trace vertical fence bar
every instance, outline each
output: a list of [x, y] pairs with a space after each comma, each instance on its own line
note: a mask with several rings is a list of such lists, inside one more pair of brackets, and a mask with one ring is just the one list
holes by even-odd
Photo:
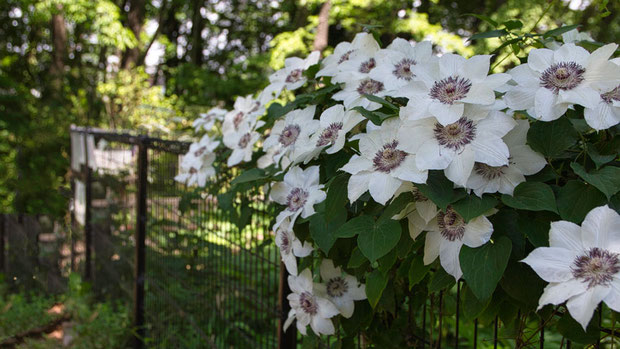
[[477, 317], [474, 321], [474, 331], [473, 344], [473, 348], [476, 349], [477, 349], [478, 333], [478, 320]]
[[541, 320], [540, 334], [539, 339], [539, 345], [540, 349], [544, 349], [544, 341], [545, 341], [544, 337], [545, 333], [544, 332], [545, 328], [544, 327], [544, 322], [545, 321]]
[[296, 331], [294, 327], [285, 332], [283, 326], [290, 310], [290, 305], [286, 297], [291, 291], [287, 279], [288, 273], [284, 264], [280, 261], [279, 293], [279, 304], [280, 314], [278, 325], [278, 349], [292, 349], [296, 348]]
[[135, 329], [134, 348], [139, 349], [143, 348], [144, 344], [143, 340], [145, 336], [144, 320], [145, 312], [144, 293], [145, 271], [145, 245], [146, 231], [147, 209], [147, 192], [148, 156], [146, 138], [141, 137], [138, 142], [138, 167], [136, 209], [135, 250], [135, 273], [134, 296], [134, 325]]
[[497, 349], [498, 343], [498, 316], [496, 316], [494, 322], [494, 349]]
[[461, 280], [458, 280], [456, 284], [457, 289], [456, 296], [456, 314], [455, 341], [455, 348], [458, 349], [459, 345], [459, 320], [460, 310], [459, 312], [460, 306], [460, 292]]
[[83, 172], [85, 185], [85, 214], [84, 225], [85, 247], [85, 269], [84, 271], [86, 280], [92, 280], [92, 214], [91, 210], [92, 206], [92, 174], [91, 167], [89, 163], [88, 132], [83, 132], [84, 154], [84, 168]]
[[5, 266], [5, 214], [0, 214], [0, 272], [2, 273], [6, 273]]

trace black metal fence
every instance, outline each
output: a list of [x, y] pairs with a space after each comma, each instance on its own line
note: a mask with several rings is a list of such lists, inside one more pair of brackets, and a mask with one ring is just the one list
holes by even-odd
[[[133, 309], [136, 332], [134, 347], [165, 348], [295, 348], [302, 345], [293, 327], [286, 334], [281, 330], [282, 321], [288, 312], [286, 272], [281, 263], [270, 226], [276, 211], [268, 205], [261, 188], [253, 187], [233, 197], [225, 195], [226, 185], [235, 173], [220, 172], [216, 187], [205, 190], [194, 190], [174, 181], [180, 158], [188, 149], [189, 143], [169, 141], [132, 134], [74, 127], [71, 131], [73, 146], [72, 166], [74, 173], [74, 238], [70, 248], [85, 252], [76, 256], [84, 261], [76, 264], [98, 293], [104, 296], [125, 300]], [[341, 343], [342, 334], [354, 331], [360, 324], [340, 322], [336, 334], [325, 339], [304, 339], [303, 348], [391, 348], [390, 340], [405, 341], [411, 348], [581, 348], [562, 336], [556, 327], [575, 325], [557, 323], [565, 309], [561, 307], [540, 316], [531, 312], [523, 313], [508, 302], [499, 309], [470, 316], [476, 309], [464, 309], [462, 299], [472, 295], [463, 283], [448, 279], [432, 281], [441, 291], [429, 293], [426, 286], [414, 286], [407, 295], [405, 304], [389, 304], [389, 294], [381, 307], [390, 308], [400, 319], [407, 318], [407, 333], [386, 333], [386, 342], [368, 345], [362, 333], [351, 343]], [[600, 306], [592, 321], [598, 324], [598, 329], [586, 335], [597, 337], [593, 347], [600, 348], [618, 345], [612, 310]], [[368, 302], [357, 302], [355, 311], [367, 314], [362, 320], [390, 322], [397, 318], [374, 319]], [[237, 213], [221, 209], [232, 202], [247, 209]]]
[[[279, 289], [286, 277], [270, 230], [272, 208], [267, 205], [261, 188], [252, 188], [236, 197], [222, 197], [226, 186], [206, 195], [174, 181], [181, 156], [188, 150], [189, 143], [164, 140], [131, 134], [74, 127], [72, 131], [72, 166], [74, 173], [74, 230], [81, 230], [85, 247], [84, 260], [80, 267], [86, 279], [92, 283], [94, 291], [103, 296], [125, 300], [132, 307], [136, 332], [134, 347], [174, 348], [264, 348], [290, 347], [291, 331], [288, 338], [279, 330], [281, 319], [287, 313], [286, 290]], [[221, 208], [222, 200], [245, 202], [251, 210], [245, 210], [242, 221]], [[217, 183], [225, 183], [230, 174], [222, 174]]]

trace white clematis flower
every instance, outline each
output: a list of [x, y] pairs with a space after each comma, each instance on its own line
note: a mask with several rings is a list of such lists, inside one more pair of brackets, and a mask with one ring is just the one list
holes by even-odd
[[292, 227], [300, 214], [303, 218], [307, 218], [315, 213], [314, 205], [319, 203], [326, 199], [326, 194], [323, 190], [323, 185], [319, 184], [319, 166], [312, 166], [303, 171], [299, 166], [294, 166], [285, 174], [283, 182], [277, 182], [272, 187], [270, 195], [270, 199], [287, 207], [277, 215], [274, 227], [274, 231], [283, 223], [286, 218], [290, 218], [290, 223]]
[[380, 128], [372, 130], [359, 136], [359, 145], [360, 155], [353, 155], [349, 162], [340, 169], [351, 174], [348, 185], [348, 197], [351, 203], [358, 199], [364, 192], [369, 191], [373, 199], [380, 204], [385, 204], [396, 192], [404, 181], [409, 181], [417, 183], [426, 183], [428, 171], [419, 169], [416, 165], [416, 156], [399, 148], [403, 140], [398, 134], [401, 122], [397, 119], [391, 119], [384, 122]]
[[303, 74], [309, 67], [319, 62], [320, 55], [320, 51], [313, 51], [305, 60], [298, 57], [292, 57], [285, 59], [285, 67], [275, 72], [269, 77], [270, 85], [266, 90], [271, 91], [280, 91], [285, 88], [290, 91], [297, 89], [306, 83], [307, 79]]
[[[439, 212], [438, 207], [430, 200], [421, 193], [418, 188], [411, 183], [403, 183], [403, 186], [399, 190], [403, 192], [411, 192], [413, 195], [414, 201], [410, 203], [398, 214], [391, 218], [399, 220], [407, 216], [408, 222], [409, 234], [414, 241], [420, 234], [428, 228], [430, 222], [436, 217]], [[397, 197], [398, 193], [394, 196]]]
[[346, 139], [346, 134], [358, 124], [365, 119], [359, 112], [352, 110], [345, 111], [344, 106], [340, 105], [335, 105], [322, 112], [319, 122], [319, 127], [315, 133], [311, 136], [310, 140], [307, 144], [309, 150], [300, 156], [305, 164], [320, 154], [323, 149], [326, 149], [326, 153], [333, 154], [341, 150], [344, 146]]
[[473, 114], [462, 117], [452, 124], [443, 125], [434, 117], [405, 122], [399, 131], [399, 137], [402, 141], [399, 148], [416, 155], [416, 165], [420, 170], [443, 169], [446, 177], [456, 184], [464, 187], [476, 161], [491, 166], [503, 166], [508, 164], [509, 155], [509, 149], [502, 139], [517, 123], [503, 112], [493, 111], [481, 119], [479, 115]]
[[442, 126], [457, 122], [464, 114], [465, 105], [482, 105], [491, 106], [495, 101], [495, 90], [506, 83], [511, 77], [507, 74], [497, 74], [487, 75], [489, 70], [491, 56], [485, 55], [474, 56], [468, 59], [455, 54], [446, 54], [436, 60], [417, 69], [416, 81], [396, 93], [397, 96], [410, 98], [406, 108], [407, 119], [414, 120], [434, 116]]
[[240, 96], [235, 100], [234, 109], [225, 115], [222, 127], [222, 132], [226, 138], [227, 133], [228, 134], [239, 131], [239, 129], [244, 123], [249, 125], [250, 128], [261, 127], [257, 124], [258, 117], [264, 113], [265, 107], [260, 101], [253, 98], [251, 94], [244, 97]]
[[581, 226], [567, 221], [552, 222], [549, 234], [549, 247], [540, 247], [531, 252], [524, 260], [541, 278], [549, 283], [539, 301], [539, 309], [548, 304], [557, 305], [567, 301], [566, 306], [572, 317], [580, 323], [585, 330], [598, 304], [603, 300], [613, 311], [620, 311], [620, 215], [607, 206], [602, 206], [589, 211]]
[[332, 260], [328, 259], [323, 259], [320, 268], [320, 275], [324, 283], [320, 284], [315, 284], [314, 287], [320, 294], [324, 294], [336, 307], [344, 318], [350, 318], [354, 311], [354, 301], [366, 299], [365, 289], [365, 285], [359, 283], [355, 277], [342, 272], [341, 267], [335, 267]]
[[368, 75], [373, 79], [383, 82], [387, 90], [392, 91], [396, 91], [411, 82], [416, 77], [418, 68], [425, 65], [429, 64], [431, 60], [438, 59], [432, 55], [432, 44], [428, 41], [424, 41], [413, 45], [408, 41], [401, 38], [396, 38], [385, 50], [381, 50], [376, 53], [377, 66]]
[[476, 195], [481, 196], [485, 193], [493, 193], [498, 192], [504, 194], [512, 195], [515, 187], [526, 180], [524, 176], [534, 174], [543, 169], [547, 162], [542, 155], [532, 150], [526, 143], [526, 139], [529, 128], [529, 122], [526, 120], [516, 120], [517, 125], [507, 134], [503, 138], [504, 143], [508, 146], [510, 154], [508, 165], [498, 166], [491, 166], [484, 163], [476, 162], [470, 175], [465, 187], [473, 190]]
[[213, 152], [221, 142], [213, 140], [209, 135], [204, 135], [199, 142], [191, 144], [188, 153], [183, 156], [180, 165], [180, 172], [174, 179], [179, 182], [184, 183], [189, 186], [196, 185], [203, 187], [208, 179], [212, 177], [216, 174], [213, 163], [216, 157]]
[[[291, 163], [297, 162], [299, 157], [308, 151], [310, 136], [318, 129], [320, 122], [313, 119], [316, 108], [315, 104], [303, 109], [290, 111], [283, 119], [277, 121], [272, 128], [270, 136], [263, 142], [263, 148], [267, 153], [274, 152], [274, 162], [279, 163], [281, 158], [286, 157], [287, 159], [286, 163], [279, 164], [283, 167], [287, 167]], [[276, 153], [271, 148], [280, 149]]]
[[292, 229], [293, 228], [289, 218], [286, 218], [276, 231], [275, 242], [280, 251], [281, 259], [290, 275], [298, 275], [297, 262], [296, 257], [305, 257], [311, 254], [313, 250], [312, 245], [306, 241], [302, 243], [295, 235]]
[[350, 60], [352, 55], [355, 56], [361, 55], [370, 57], [381, 48], [379, 46], [371, 33], [358, 33], [352, 42], [340, 42], [335, 48], [333, 54], [323, 59], [322, 64], [322, 69], [319, 70], [316, 75], [317, 77], [324, 76], [333, 76], [342, 71], [341, 65]]
[[290, 275], [288, 278], [288, 283], [293, 293], [289, 294], [287, 298], [291, 307], [288, 317], [284, 324], [285, 331], [295, 319], [298, 331], [303, 335], [307, 335], [307, 327], [309, 324], [315, 334], [320, 335], [322, 334], [331, 335], [336, 331], [330, 318], [340, 314], [335, 305], [327, 299], [316, 293], [313, 286], [312, 274], [309, 269], [306, 269], [297, 276]]
[[243, 162], [249, 162], [252, 158], [254, 144], [260, 139], [260, 134], [252, 130], [248, 124], [244, 122], [239, 128], [237, 132], [231, 133], [223, 138], [223, 142], [226, 147], [233, 150], [227, 161], [227, 166], [231, 167]]
[[[590, 126], [596, 130], [603, 130], [614, 126], [620, 123], [620, 83], [615, 88], [602, 90], [601, 89], [597, 89], [600, 98], [597, 104], [592, 108], [586, 107], [584, 111], [584, 117], [589, 126]], [[618, 66], [620, 66], [620, 58], [617, 58], [610, 61]]]
[[196, 132], [198, 132], [202, 129], [206, 131], [210, 131], [213, 127], [216, 121], [222, 121], [224, 117], [228, 112], [227, 110], [216, 107], [217, 108], [213, 108], [206, 113], [201, 113], [199, 118], [193, 121], [193, 126]]
[[607, 91], [616, 87], [620, 78], [620, 67], [610, 62], [609, 58], [617, 48], [617, 44], [609, 44], [598, 49], [591, 54], [583, 48], [572, 44], [566, 44], [555, 51], [544, 49], [534, 49], [530, 51], [527, 64], [523, 64], [514, 68], [509, 72], [516, 84], [506, 94], [504, 98], [508, 107], [514, 110], [526, 110], [529, 115], [543, 121], [549, 121], [556, 120], [566, 112], [568, 108], [574, 104], [578, 104], [587, 108], [595, 109], [601, 98], [600, 91]]
[[[588, 41], [593, 42], [595, 41], [588, 32], [579, 32], [576, 28], [562, 34], [562, 40], [564, 44], [577, 42], [582, 41]], [[562, 45], [562, 44], [556, 41], [552, 41], [544, 44], [549, 49], [555, 50], [559, 49]]]
[[441, 266], [446, 272], [451, 275], [457, 280], [461, 278], [462, 272], [460, 265], [459, 258], [460, 251], [463, 245], [473, 248], [480, 247], [489, 241], [493, 231], [493, 227], [490, 221], [484, 216], [480, 216], [472, 219], [466, 223], [460, 214], [449, 206], [446, 210], [438, 213], [436, 219], [432, 220], [427, 228], [428, 231], [426, 236], [423, 261], [426, 266], [431, 263], [439, 256]]

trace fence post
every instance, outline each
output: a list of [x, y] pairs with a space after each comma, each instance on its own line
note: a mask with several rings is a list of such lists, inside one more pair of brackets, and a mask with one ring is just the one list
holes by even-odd
[[281, 261], [280, 266], [279, 289], [279, 303], [280, 315], [278, 323], [278, 349], [292, 349], [296, 348], [296, 339], [297, 329], [293, 326], [289, 327], [288, 331], [285, 332], [283, 326], [288, 316], [290, 309], [290, 305], [286, 296], [291, 292], [287, 279], [288, 275], [285, 265]]
[[137, 208], [135, 238], [135, 274], [134, 297], [134, 327], [136, 332], [134, 340], [134, 348], [139, 349], [143, 348], [145, 335], [144, 320], [145, 305], [144, 300], [145, 266], [145, 245], [146, 231], [147, 209], [147, 189], [148, 159], [147, 144], [145, 136], [138, 139], [138, 154], [137, 201]]
[[85, 216], [84, 220], [85, 250], [85, 280], [92, 281], [92, 215], [91, 209], [92, 205], [92, 174], [91, 167], [89, 163], [88, 134], [87, 131], [83, 133], [84, 153], [84, 171], [83, 171], [85, 183]]

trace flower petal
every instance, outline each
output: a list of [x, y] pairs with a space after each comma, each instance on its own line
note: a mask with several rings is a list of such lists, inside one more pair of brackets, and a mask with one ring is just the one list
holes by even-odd
[[549, 304], [558, 305], [564, 302], [568, 299], [578, 294], [585, 292], [588, 285], [576, 279], [570, 279], [570, 280], [562, 282], [557, 283], [553, 282], [546, 286], [542, 295], [539, 300], [539, 304], [538, 309], [540, 309], [545, 305]]
[[424, 249], [424, 255], [423, 260], [425, 265], [432, 263], [439, 256], [441, 241], [442, 243], [443, 239], [440, 233], [435, 231], [429, 231], [426, 235]]
[[592, 317], [594, 311], [598, 305], [610, 292], [611, 288], [603, 286], [596, 286], [589, 289], [583, 293], [573, 297], [568, 300], [567, 304], [566, 304], [570, 314], [576, 321], [580, 323], [585, 332], [585, 330]]
[[463, 243], [469, 247], [474, 248], [481, 246], [489, 241], [491, 236], [493, 232], [493, 227], [491, 223], [486, 216], [480, 216], [471, 220], [466, 224], [463, 239]]
[[461, 241], [457, 240], [453, 241], [442, 239], [440, 247], [440, 264], [448, 274], [454, 276], [457, 281], [462, 277], [462, 271], [460, 265], [459, 257], [460, 251], [463, 245]]
[[568, 221], [559, 221], [555, 222], [551, 222], [551, 225], [549, 235], [549, 245], [552, 247], [556, 247], [579, 252], [583, 251], [583, 246], [581, 236], [581, 228], [577, 225]]
[[527, 264], [544, 280], [548, 282], [561, 282], [569, 280], [573, 278], [573, 276], [571, 267], [578, 254], [577, 252], [557, 247], [539, 247], [534, 250], [524, 259], [521, 261]]
[[599, 247], [611, 250], [617, 253], [620, 252], [620, 215], [606, 205], [595, 208], [590, 211], [585, 218], [582, 224], [582, 239], [584, 247], [587, 248]]

